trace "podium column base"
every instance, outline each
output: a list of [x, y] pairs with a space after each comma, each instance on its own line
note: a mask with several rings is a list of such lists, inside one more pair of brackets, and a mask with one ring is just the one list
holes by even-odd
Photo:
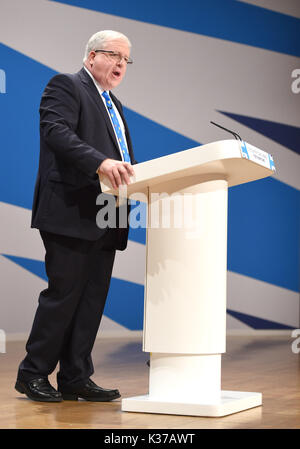
[[186, 402], [165, 401], [153, 398], [148, 395], [122, 399], [122, 411], [128, 412], [152, 413], [209, 417], [221, 417], [262, 405], [262, 394], [253, 392], [226, 391], [222, 391], [220, 401], [211, 404]]

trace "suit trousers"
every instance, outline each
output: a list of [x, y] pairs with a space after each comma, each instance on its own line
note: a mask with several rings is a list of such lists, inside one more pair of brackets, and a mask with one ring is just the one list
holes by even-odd
[[100, 323], [110, 283], [112, 270], [115, 256], [115, 251], [109, 241], [109, 229], [105, 237], [95, 241], [91, 241], [40, 231], [46, 251], [45, 258], [45, 265], [48, 278], [48, 288], [40, 293], [38, 306], [29, 338], [26, 345], [27, 355], [20, 365], [18, 374], [18, 378], [28, 381], [37, 377], [46, 377], [53, 372], [59, 361], [59, 371], [57, 375], [57, 382], [59, 386], [73, 385], [79, 386], [84, 384], [94, 371], [91, 354], [94, 343]]

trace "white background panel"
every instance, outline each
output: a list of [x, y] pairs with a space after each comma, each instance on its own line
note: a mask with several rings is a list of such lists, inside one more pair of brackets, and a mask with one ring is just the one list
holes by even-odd
[[125, 251], [117, 251], [112, 276], [116, 278], [136, 283], [144, 286], [145, 276], [145, 258], [146, 256], [145, 245], [129, 240], [127, 248]]
[[46, 282], [4, 257], [0, 255], [0, 327], [8, 334], [13, 334], [28, 333], [31, 328], [35, 311], [36, 310], [38, 297], [40, 291], [46, 288]]
[[0, 234], [0, 254], [4, 254], [21, 257], [39, 260], [43, 260], [45, 252], [42, 241], [39, 235], [39, 231], [35, 229], [30, 229], [31, 217], [31, 210], [1, 202], [0, 203], [0, 216], [2, 232]]
[[227, 304], [227, 308], [239, 312], [251, 315], [259, 318], [268, 320], [294, 327], [298, 327], [300, 314], [299, 307], [299, 293], [283, 288], [252, 278], [232, 272], [228, 272]]

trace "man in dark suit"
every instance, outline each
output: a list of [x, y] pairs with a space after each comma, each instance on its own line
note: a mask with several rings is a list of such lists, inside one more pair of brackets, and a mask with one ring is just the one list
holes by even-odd
[[[127, 37], [120, 33], [106, 30], [94, 34], [88, 42], [84, 58], [84, 66], [77, 74], [60, 74], [53, 77], [45, 89], [40, 104], [40, 159], [32, 212], [32, 227], [39, 229], [46, 250], [45, 263], [48, 280], [48, 288], [40, 293], [39, 303], [26, 349], [27, 355], [20, 365], [15, 389], [35, 401], [57, 402], [81, 398], [93, 401], [109, 401], [120, 397], [119, 391], [105, 389], [96, 385], [90, 378], [94, 371], [91, 353], [101, 319], [109, 287], [116, 249], [124, 250], [127, 244], [128, 228], [99, 228], [96, 224], [97, 207], [96, 199], [100, 192], [98, 173], [107, 176], [114, 188], [130, 182], [130, 176], [134, 175], [132, 165], [135, 161], [128, 129], [120, 101], [109, 91], [120, 84], [130, 63], [130, 43]], [[57, 377], [58, 391], [49, 383], [48, 376], [60, 362]]]

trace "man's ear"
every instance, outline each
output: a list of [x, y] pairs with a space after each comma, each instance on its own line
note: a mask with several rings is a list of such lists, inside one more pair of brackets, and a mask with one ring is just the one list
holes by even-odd
[[94, 51], [91, 51], [89, 54], [88, 61], [91, 66], [93, 66], [94, 59], [96, 54]]

